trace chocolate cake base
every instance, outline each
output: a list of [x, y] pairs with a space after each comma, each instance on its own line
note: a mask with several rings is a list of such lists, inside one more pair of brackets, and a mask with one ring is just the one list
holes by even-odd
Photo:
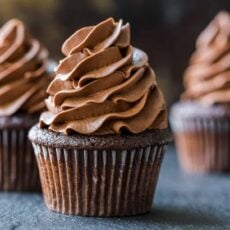
[[55, 211], [67, 214], [72, 214], [86, 216], [124, 216], [140, 214], [150, 211], [153, 197], [155, 191], [161, 164], [167, 143], [170, 141], [170, 136], [167, 130], [163, 130], [147, 131], [141, 134], [120, 136], [116, 135], [100, 136], [87, 136], [79, 135], [67, 136], [59, 134], [34, 126], [29, 133], [29, 137], [33, 144], [39, 168], [42, 187], [45, 202], [48, 208]]
[[38, 119], [38, 115], [27, 115], [22, 114], [9, 117], [0, 117], [0, 191], [36, 191], [40, 190], [39, 175], [37, 167], [35, 158], [33, 152], [32, 146], [27, 137], [28, 132], [32, 125], [36, 123]]
[[208, 107], [206, 107], [194, 102], [182, 102], [174, 105], [172, 108], [170, 115], [170, 121], [175, 135], [176, 145], [178, 150], [178, 154], [181, 166], [188, 172], [201, 172], [205, 173], [210, 172], [230, 172], [230, 104], [219, 105], [215, 105]]

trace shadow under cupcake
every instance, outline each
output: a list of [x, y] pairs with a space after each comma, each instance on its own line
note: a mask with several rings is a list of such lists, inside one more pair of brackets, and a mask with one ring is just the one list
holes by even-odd
[[173, 105], [170, 114], [170, 122], [175, 135], [176, 145], [178, 150], [178, 154], [181, 165], [187, 172], [230, 172], [230, 15], [226, 12], [220, 12], [209, 25], [200, 35], [197, 40], [195, 53], [191, 57], [190, 65], [185, 72], [184, 79], [185, 92], [182, 96], [181, 101]]
[[158, 87], [153, 70], [149, 67], [147, 55], [142, 51], [130, 46], [130, 24], [123, 24], [122, 20], [116, 22], [110, 18], [95, 26], [84, 27], [76, 32], [63, 44], [62, 51], [66, 57], [60, 63], [56, 71], [56, 76], [48, 88], [49, 98], [45, 101], [49, 110], [41, 115], [39, 125], [34, 126], [29, 133], [29, 138], [33, 144], [39, 168], [45, 204], [49, 209], [67, 214], [73, 214], [87, 216], [123, 216], [140, 214], [150, 211], [161, 164], [166, 146], [171, 139], [167, 129], [167, 115], [164, 99]]

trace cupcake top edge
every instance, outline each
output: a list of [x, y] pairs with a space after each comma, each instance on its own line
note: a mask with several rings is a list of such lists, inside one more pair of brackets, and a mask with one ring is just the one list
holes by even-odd
[[82, 150], [82, 149], [95, 151], [96, 149], [101, 151], [106, 150], [128, 150], [128, 151], [137, 149], [141, 148], [152, 147], [162, 147], [166, 145], [172, 141], [172, 135], [168, 129], [160, 129], [148, 130], [141, 133], [137, 135], [131, 133], [123, 135], [112, 134], [106, 135], [86, 135], [78, 134], [68, 135], [68, 136], [63, 133], [59, 133], [51, 131], [47, 129], [42, 129], [37, 126], [39, 125], [35, 125], [29, 130], [28, 137], [33, 144], [41, 146], [46, 146], [54, 148], [65, 149], [77, 149]]
[[185, 91], [182, 96], [182, 100], [186, 100], [197, 101], [205, 105], [209, 106], [220, 103], [221, 104], [230, 104], [230, 16], [229, 12], [221, 11], [216, 16], [199, 36], [196, 42], [196, 51], [192, 54], [189, 65], [184, 74], [184, 83]]
[[46, 89], [52, 78], [52, 73], [48, 69], [49, 65], [47, 49], [36, 39], [32, 37], [24, 23], [17, 19], [11, 19], [0, 28], [0, 106], [0, 116], [2, 117], [14, 115], [18, 113], [34, 114], [39, 113], [45, 110], [45, 105], [44, 100], [47, 96]]
[[96, 25], [84, 27], [78, 30], [65, 41], [62, 47], [62, 51], [65, 57], [59, 64], [56, 69], [56, 75], [54, 79], [50, 84], [47, 91], [49, 96], [46, 100], [48, 111], [43, 113], [40, 118], [40, 128], [47, 128], [52, 131], [68, 135], [75, 133], [90, 135], [98, 135], [119, 134], [128, 132], [137, 134], [150, 129], [163, 129], [167, 127], [167, 115], [165, 101], [161, 92], [157, 84], [155, 74], [149, 65], [147, 54], [141, 50], [134, 47], [130, 44], [130, 23], [125, 23], [121, 20], [115, 21], [112, 17]]
[[178, 102], [174, 104], [171, 108], [170, 112], [170, 116], [172, 121], [176, 119], [178, 120], [183, 119], [193, 119], [203, 121], [211, 122], [216, 119], [220, 120], [221, 119], [223, 123], [229, 119], [230, 115], [230, 104], [215, 104], [211, 106], [207, 106], [196, 101], [181, 101], [183, 102]]

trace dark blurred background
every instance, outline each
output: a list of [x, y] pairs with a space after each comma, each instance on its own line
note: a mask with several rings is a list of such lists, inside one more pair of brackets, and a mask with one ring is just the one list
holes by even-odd
[[0, 23], [1, 25], [9, 19], [15, 17], [24, 21], [29, 27], [34, 35], [40, 39], [48, 48], [52, 57], [57, 60], [63, 57], [60, 50], [61, 45], [66, 38], [82, 26], [95, 24], [111, 16], [117, 19], [121, 18], [131, 23], [132, 35], [132, 44], [146, 51], [149, 55], [150, 63], [157, 74], [158, 81], [164, 93], [168, 103], [170, 105], [179, 98], [179, 96], [183, 89], [182, 82], [182, 76], [188, 62], [189, 57], [194, 49], [195, 39], [213, 17], [221, 10], [230, 10], [230, 0], [128, 0], [29, 0], [0, 0]]

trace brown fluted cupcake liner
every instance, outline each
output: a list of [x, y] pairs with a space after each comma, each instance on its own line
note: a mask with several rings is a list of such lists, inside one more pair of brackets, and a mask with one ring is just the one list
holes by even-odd
[[24, 122], [22, 117], [14, 117], [12, 118], [0, 118], [0, 191], [36, 191], [40, 189], [39, 176], [35, 158], [33, 152], [32, 146], [27, 137], [29, 129], [30, 123], [35, 120], [33, 118], [29, 122], [27, 117]]
[[207, 110], [207, 116], [194, 116], [194, 114], [187, 115], [185, 111], [184, 115], [179, 114], [175, 110], [171, 117], [170, 122], [174, 131], [177, 149], [180, 163], [184, 170], [188, 172], [226, 172], [230, 171], [230, 117], [221, 115], [221, 113], [217, 116], [214, 114], [209, 114]]
[[39, 168], [41, 181], [45, 203], [49, 209], [67, 214], [73, 214], [87, 216], [124, 216], [145, 213], [150, 211], [161, 164], [165, 150], [166, 144], [162, 144], [129, 150], [101, 150], [81, 150], [46, 146], [33, 142], [33, 145]]

